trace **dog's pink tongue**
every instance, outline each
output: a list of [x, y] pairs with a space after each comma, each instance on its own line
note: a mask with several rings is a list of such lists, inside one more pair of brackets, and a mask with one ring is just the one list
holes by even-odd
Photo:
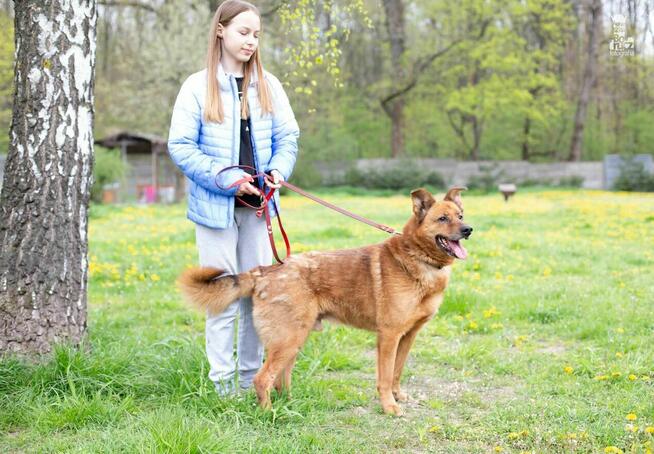
[[454, 241], [448, 240], [449, 245], [451, 249], [454, 253], [457, 258], [463, 260], [467, 258], [467, 252], [465, 248], [461, 245], [459, 241]]

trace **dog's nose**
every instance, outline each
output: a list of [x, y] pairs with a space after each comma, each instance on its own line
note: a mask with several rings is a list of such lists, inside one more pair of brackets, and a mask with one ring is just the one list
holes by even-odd
[[465, 225], [461, 227], [461, 234], [466, 238], [468, 238], [471, 234], [473, 230], [473, 229], [471, 226]]

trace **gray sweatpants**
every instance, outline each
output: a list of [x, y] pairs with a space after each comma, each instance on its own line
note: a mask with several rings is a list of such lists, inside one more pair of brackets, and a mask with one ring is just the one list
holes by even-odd
[[[206, 350], [210, 367], [209, 378], [214, 382], [219, 393], [226, 394], [235, 390], [236, 363], [238, 363], [239, 386], [244, 389], [249, 388], [256, 373], [261, 366], [263, 359], [263, 347], [254, 328], [252, 313], [252, 298], [242, 298], [232, 303], [223, 313], [213, 316], [207, 316], [205, 333], [206, 337]], [[258, 265], [271, 265], [272, 255], [264, 217], [257, 218], [254, 210], [246, 208], [235, 208], [233, 226], [225, 229], [212, 229], [196, 224], [196, 244], [198, 249], [200, 265], [221, 268], [232, 274], [248, 271]], [[234, 357], [234, 339], [235, 323], [237, 312], [239, 315], [237, 345], [237, 361]]]

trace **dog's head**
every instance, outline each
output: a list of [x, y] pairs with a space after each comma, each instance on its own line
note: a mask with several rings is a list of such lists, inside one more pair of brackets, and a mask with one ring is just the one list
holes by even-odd
[[414, 190], [411, 194], [413, 205], [413, 216], [404, 231], [405, 235], [411, 235], [413, 240], [420, 245], [420, 250], [434, 260], [444, 264], [451, 263], [454, 258], [463, 259], [467, 258], [467, 251], [459, 242], [463, 239], [468, 239], [473, 230], [471, 226], [465, 224], [460, 192], [467, 189], [463, 187], [452, 187], [441, 202], [437, 202], [430, 192], [422, 188]]

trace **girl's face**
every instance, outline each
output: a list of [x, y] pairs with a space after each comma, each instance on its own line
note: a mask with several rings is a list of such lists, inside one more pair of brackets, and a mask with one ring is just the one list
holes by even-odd
[[228, 58], [236, 63], [244, 63], [250, 60], [251, 57], [258, 46], [260, 30], [260, 17], [255, 13], [249, 10], [241, 13], [234, 17], [227, 27], [219, 27], [219, 35], [223, 40], [222, 54], [224, 58]]

